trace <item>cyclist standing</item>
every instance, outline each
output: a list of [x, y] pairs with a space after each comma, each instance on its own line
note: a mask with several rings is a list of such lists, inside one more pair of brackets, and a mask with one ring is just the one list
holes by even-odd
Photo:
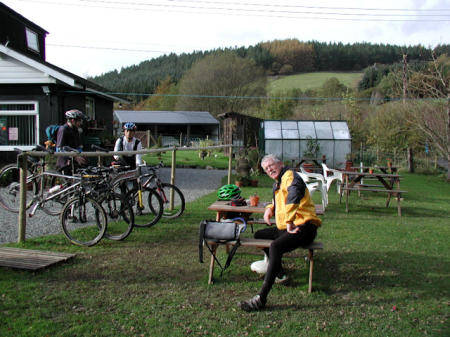
[[[139, 139], [135, 138], [134, 136], [137, 129], [136, 125], [133, 123], [126, 123], [123, 127], [124, 131], [124, 135], [118, 138], [115, 144], [114, 152], [127, 151], [137, 151], [142, 150], [142, 145]], [[142, 157], [141, 153], [136, 155], [130, 155], [114, 156], [114, 159], [123, 165], [129, 165], [131, 169], [135, 169], [138, 166], [142, 165]]]
[[[63, 147], [68, 146], [72, 148], [77, 149], [81, 151], [82, 143], [80, 134], [81, 128], [83, 121], [87, 121], [87, 118], [81, 111], [73, 109], [75, 110], [70, 110], [65, 113], [66, 118], [67, 122], [58, 129], [57, 136], [56, 148], [57, 152], [63, 152]], [[70, 157], [58, 157], [56, 165], [60, 167], [67, 165], [69, 162]], [[83, 157], [73, 157], [76, 162], [81, 165], [87, 163], [87, 159]]]

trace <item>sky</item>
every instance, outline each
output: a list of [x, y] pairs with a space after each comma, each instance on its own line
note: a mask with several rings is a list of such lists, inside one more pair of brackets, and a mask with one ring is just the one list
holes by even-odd
[[178, 54], [232, 47], [253, 46], [262, 42], [295, 38], [301, 41], [338, 42], [346, 43], [368, 42], [376, 44], [419, 45], [432, 48], [440, 44], [450, 44], [450, 0], [380, 0], [374, 1], [358, 0], [151, 0], [0, 0], [4, 4], [47, 31], [46, 46], [46, 61], [81, 77], [93, 76], [139, 64], [144, 61], [172, 53]]

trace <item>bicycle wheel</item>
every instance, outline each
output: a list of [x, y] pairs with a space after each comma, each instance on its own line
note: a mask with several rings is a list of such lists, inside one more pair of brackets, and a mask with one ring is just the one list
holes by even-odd
[[[167, 183], [161, 183], [161, 190], [156, 186], [152, 188], [162, 197], [163, 203], [163, 208], [164, 208], [162, 217], [169, 219], [174, 219], [180, 216], [184, 212], [185, 206], [185, 200], [184, 196], [178, 187], [174, 185]], [[151, 208], [152, 203], [149, 203]], [[173, 203], [171, 202], [173, 197]], [[152, 197], [152, 195], [149, 196]]]
[[134, 222], [134, 218], [133, 209], [125, 196], [117, 193], [110, 193], [102, 196], [98, 200], [105, 211], [107, 216], [108, 226], [105, 236], [106, 238], [117, 241], [122, 240], [129, 236], [133, 228]]
[[64, 207], [61, 214], [61, 224], [64, 234], [72, 243], [83, 246], [91, 246], [99, 242], [103, 237], [107, 228], [107, 217], [105, 212], [101, 205], [96, 201], [88, 197], [76, 197], [69, 200]]
[[136, 187], [127, 194], [126, 198], [130, 203], [132, 205], [135, 217], [135, 227], [150, 227], [157, 223], [162, 216], [163, 212], [163, 202], [161, 198], [153, 189], [149, 188], [144, 188], [142, 192], [142, 207], [140, 206], [138, 189]]
[[[4, 167], [0, 173], [0, 204], [6, 209], [12, 212], [19, 212], [20, 202], [20, 170], [15, 164], [11, 164]], [[31, 179], [32, 173], [28, 169], [27, 175], [27, 179], [28, 183], [26, 184], [27, 188], [26, 197], [26, 208], [28, 209], [33, 202], [33, 197], [37, 192], [37, 185], [35, 179]]]

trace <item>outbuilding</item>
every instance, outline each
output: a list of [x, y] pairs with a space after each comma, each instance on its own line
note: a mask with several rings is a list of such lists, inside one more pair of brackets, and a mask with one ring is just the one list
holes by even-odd
[[[216, 143], [220, 140], [220, 122], [215, 119], [209, 112], [203, 111], [138, 111], [114, 110], [114, 125], [116, 136], [120, 134], [125, 123], [131, 122], [136, 124], [139, 132], [141, 140], [145, 146], [153, 146], [160, 135], [164, 146], [191, 146], [199, 140], [208, 138]], [[145, 134], [149, 136], [147, 140]]]
[[346, 121], [316, 121], [282, 120], [266, 120], [261, 123], [260, 136], [261, 152], [268, 154], [270, 153], [277, 155], [285, 161], [290, 161], [299, 162], [304, 158], [309, 156], [309, 144], [318, 144], [319, 150], [314, 156], [325, 156], [329, 167], [340, 168], [344, 166], [347, 154], [351, 153], [352, 145], [351, 135]]

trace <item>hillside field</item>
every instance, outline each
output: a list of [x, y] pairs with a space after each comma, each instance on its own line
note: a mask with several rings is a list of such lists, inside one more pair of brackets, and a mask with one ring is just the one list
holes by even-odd
[[361, 80], [363, 76], [363, 72], [314, 72], [310, 73], [304, 73], [293, 75], [283, 76], [269, 83], [269, 91], [277, 90], [281, 90], [293, 88], [300, 88], [303, 92], [309, 89], [315, 89], [320, 87], [326, 80], [330, 78], [335, 77], [342, 83], [346, 86], [350, 88], [356, 88], [357, 84]]

